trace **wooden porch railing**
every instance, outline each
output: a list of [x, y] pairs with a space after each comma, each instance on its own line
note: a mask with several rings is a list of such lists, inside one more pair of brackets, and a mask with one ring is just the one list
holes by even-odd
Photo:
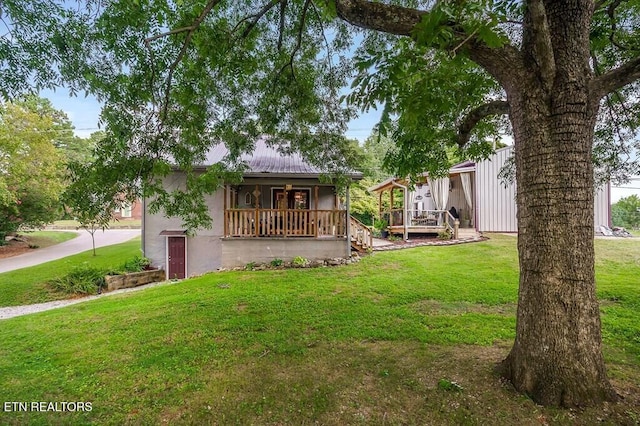
[[226, 209], [225, 214], [225, 237], [286, 237], [290, 236], [303, 237], [322, 237], [329, 236], [346, 237], [346, 210], [307, 210], [289, 209], [285, 210], [275, 209]]
[[406, 210], [407, 222], [408, 226], [428, 226], [441, 227], [445, 228], [453, 225], [454, 219], [447, 210]]
[[356, 247], [359, 250], [365, 251], [373, 248], [373, 235], [371, 229], [355, 218], [350, 215], [350, 235], [351, 241]]

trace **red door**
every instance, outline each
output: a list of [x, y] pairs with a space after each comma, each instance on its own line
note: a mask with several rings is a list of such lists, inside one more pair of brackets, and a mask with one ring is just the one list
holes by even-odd
[[182, 237], [168, 237], [168, 279], [181, 279], [185, 278], [186, 272], [186, 255], [185, 251], [186, 245], [185, 246], [186, 238]]

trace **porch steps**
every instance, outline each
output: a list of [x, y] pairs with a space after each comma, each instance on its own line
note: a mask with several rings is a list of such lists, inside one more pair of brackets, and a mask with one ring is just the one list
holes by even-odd
[[474, 228], [459, 228], [458, 231], [458, 239], [461, 240], [473, 239], [477, 238], [479, 234], [477, 232]]
[[366, 252], [373, 249], [373, 236], [371, 228], [370, 228], [352, 216], [350, 216], [350, 239], [352, 248], [359, 252]]

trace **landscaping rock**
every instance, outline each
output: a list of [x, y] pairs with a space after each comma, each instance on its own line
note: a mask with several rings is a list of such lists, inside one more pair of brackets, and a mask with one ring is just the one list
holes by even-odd
[[120, 275], [109, 275], [105, 277], [105, 282], [107, 287], [107, 291], [111, 291], [124, 288], [129, 288], [151, 283], [156, 282], [165, 281], [166, 275], [164, 270], [153, 270], [149, 271], [145, 271]]

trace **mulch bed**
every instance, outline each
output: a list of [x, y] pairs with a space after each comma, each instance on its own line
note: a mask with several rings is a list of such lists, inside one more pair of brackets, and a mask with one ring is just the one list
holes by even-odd
[[401, 239], [394, 241], [388, 241], [393, 244], [377, 247], [372, 250], [379, 251], [396, 250], [406, 248], [425, 246], [436, 246], [460, 244], [487, 240], [487, 237], [477, 236], [474, 238], [455, 240], [444, 240], [440, 239], [436, 236], [430, 235], [412, 235], [408, 241], [405, 241]]
[[33, 249], [29, 248], [29, 244], [26, 237], [21, 236], [19, 240], [12, 240], [8, 241], [6, 245], [0, 247], [0, 259], [16, 256], [27, 252]]

